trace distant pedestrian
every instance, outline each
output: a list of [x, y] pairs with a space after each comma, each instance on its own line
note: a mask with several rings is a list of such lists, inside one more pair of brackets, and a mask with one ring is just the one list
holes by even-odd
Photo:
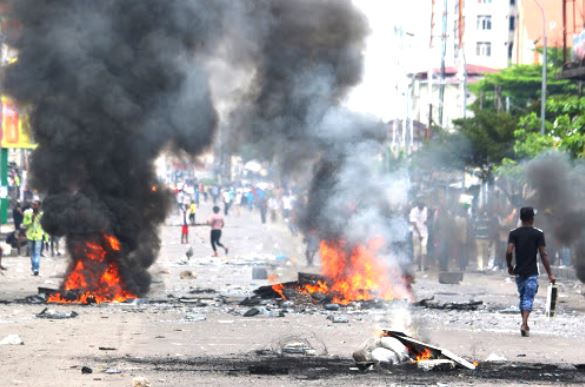
[[224, 205], [224, 215], [227, 216], [229, 215], [229, 210], [231, 206], [231, 199], [232, 197], [228, 188], [227, 187], [223, 190], [222, 194], [222, 198]]
[[268, 200], [268, 209], [270, 214], [270, 218], [271, 222], [276, 222], [277, 220], [277, 214], [280, 206], [276, 197], [272, 195]]
[[188, 244], [189, 242], [189, 226], [187, 222], [186, 216], [186, 212], [183, 212], [183, 220], [181, 228], [181, 244]]
[[181, 227], [181, 244], [188, 244], [189, 242], [189, 225], [185, 222], [184, 222]]
[[39, 200], [35, 200], [32, 204], [31, 208], [27, 209], [24, 213], [22, 226], [26, 231], [26, 236], [29, 243], [31, 258], [31, 268], [34, 276], [39, 276], [40, 262], [41, 246], [44, 234], [41, 224], [41, 221], [43, 214], [41, 210], [41, 204]]
[[14, 228], [16, 230], [20, 230], [23, 220], [24, 215], [23, 214], [23, 210], [21, 206], [20, 202], [17, 202], [14, 208], [12, 213]]
[[194, 202], [196, 201], [192, 201], [189, 207], [189, 220], [191, 225], [195, 225], [196, 224], [196, 220], [197, 204]]
[[[509, 275], [516, 275], [516, 281], [520, 299], [520, 311], [522, 318], [521, 331], [521, 335], [525, 337], [529, 335], [529, 330], [528, 319], [533, 306], [534, 298], [538, 290], [538, 274], [537, 254], [538, 252], [549, 279], [550, 283], [554, 284], [556, 280], [552, 272], [545, 247], [545, 236], [543, 231], [533, 227], [534, 221], [534, 209], [531, 207], [523, 207], [520, 211], [521, 226], [513, 230], [509, 233], [507, 250], [506, 251], [506, 259]], [[515, 266], [512, 265], [512, 261], [515, 256]]]
[[412, 236], [414, 260], [418, 266], [418, 271], [424, 271], [428, 270], [427, 255], [428, 229], [427, 228], [428, 211], [421, 198], [419, 198], [415, 207], [412, 208], [409, 215], [409, 219], [413, 232]]
[[220, 213], [220, 207], [214, 205], [213, 209], [213, 213], [209, 219], [208, 219], [207, 223], [211, 228], [210, 236], [210, 240], [213, 252], [215, 257], [219, 256], [218, 255], [217, 250], [217, 246], [222, 247], [224, 250], [227, 256], [229, 249], [220, 242], [222, 234], [222, 230], [225, 224], [223, 216]]

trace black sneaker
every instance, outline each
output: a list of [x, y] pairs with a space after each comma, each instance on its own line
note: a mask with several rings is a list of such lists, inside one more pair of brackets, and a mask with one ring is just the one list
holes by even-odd
[[34, 276], [38, 276], [39, 274], [39, 272], [38, 271], [34, 271], [33, 274]]

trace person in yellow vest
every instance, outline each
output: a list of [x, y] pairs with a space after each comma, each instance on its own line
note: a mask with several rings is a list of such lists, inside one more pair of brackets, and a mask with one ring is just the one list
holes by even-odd
[[30, 208], [25, 211], [22, 226], [26, 230], [26, 235], [29, 245], [31, 257], [31, 268], [34, 276], [38, 276], [39, 274], [41, 249], [44, 233], [41, 224], [42, 214], [40, 200], [35, 200]]
[[197, 206], [195, 202], [196, 201], [191, 201], [191, 203], [189, 207], [189, 218], [191, 225], [195, 225], [196, 221], [196, 218]]

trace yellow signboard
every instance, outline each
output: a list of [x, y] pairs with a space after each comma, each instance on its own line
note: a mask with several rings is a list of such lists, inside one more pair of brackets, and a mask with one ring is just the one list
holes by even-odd
[[19, 148], [34, 149], [37, 145], [32, 142], [30, 136], [30, 124], [28, 114], [21, 112], [13, 100], [5, 96], [1, 96], [1, 148]]

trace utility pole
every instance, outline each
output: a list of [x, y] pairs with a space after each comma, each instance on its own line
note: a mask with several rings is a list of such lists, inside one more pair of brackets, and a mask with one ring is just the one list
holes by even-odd
[[439, 100], [439, 122], [441, 126], [444, 126], [443, 118], [444, 116], [444, 100], [446, 76], [445, 59], [446, 55], [447, 43], [447, 30], [448, 8], [448, 0], [444, 0], [442, 22], [441, 45], [441, 58], [440, 77]]
[[540, 0], [534, 0], [538, 6], [541, 12], [542, 17], [543, 33], [543, 56], [542, 71], [541, 94], [541, 123], [540, 134], [544, 136], [545, 130], [545, 124], [546, 112], [545, 108], [546, 102], [547, 80], [547, 27], [546, 15], [543, 7]]
[[[434, 70], [432, 61], [431, 61], [429, 70], [427, 74], [427, 85], [428, 103], [429, 101], [428, 110], [428, 127], [425, 136], [428, 141], [432, 136], [433, 112], [433, 76]], [[432, 0], [431, 17], [430, 36], [429, 45], [429, 49], [432, 53], [433, 45], [433, 36], [435, 24], [434, 20], [435, 10], [435, 0]]]

